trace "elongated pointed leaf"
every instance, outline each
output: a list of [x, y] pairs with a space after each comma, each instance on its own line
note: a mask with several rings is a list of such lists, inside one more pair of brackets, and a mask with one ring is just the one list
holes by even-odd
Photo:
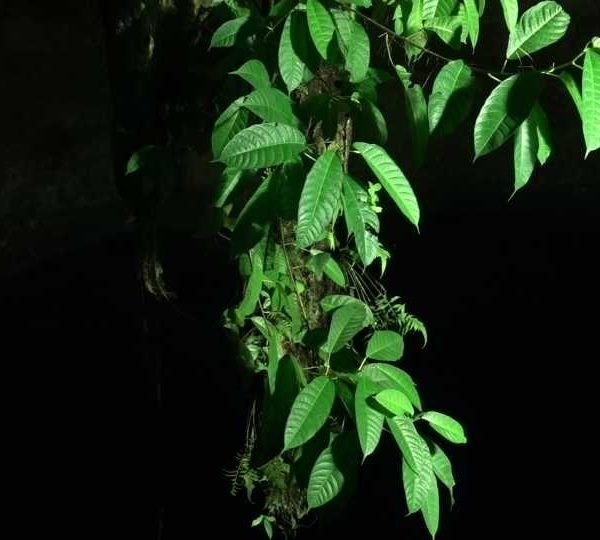
[[514, 172], [515, 176], [514, 185], [514, 194], [523, 187], [529, 180], [534, 169], [537, 157], [538, 147], [538, 142], [537, 131], [535, 122], [531, 115], [518, 127], [514, 140]]
[[402, 336], [396, 332], [387, 330], [376, 331], [370, 339], [367, 346], [366, 357], [382, 361], [394, 361], [398, 360], [402, 357], [404, 350], [404, 341]]
[[467, 116], [471, 108], [474, 84], [475, 80], [470, 68], [460, 59], [447, 64], [441, 69], [434, 82], [428, 108], [429, 124], [430, 133], [436, 133], [442, 135], [449, 135]]
[[362, 81], [366, 76], [369, 68], [370, 58], [370, 44], [368, 35], [362, 25], [357, 21], [351, 20], [351, 33], [345, 58], [345, 68], [350, 74], [350, 81], [356, 83]]
[[230, 47], [234, 45], [241, 29], [247, 23], [249, 19], [248, 17], [240, 17], [225, 22], [216, 30], [212, 36], [210, 46], [211, 48]]
[[315, 379], [300, 392], [294, 402], [286, 423], [284, 438], [284, 449], [288, 450], [302, 445], [315, 435], [328, 419], [335, 397], [335, 385], [331, 380], [321, 375]]
[[475, 159], [491, 152], [506, 142], [514, 133], [518, 127], [529, 115], [542, 87], [542, 82], [540, 76], [534, 73], [524, 73], [512, 76], [501, 83], [493, 90], [486, 100], [476, 120], [474, 131]]
[[542, 1], [525, 11], [517, 24], [511, 32], [506, 56], [509, 60], [529, 55], [554, 43], [562, 38], [566, 32], [570, 22], [570, 17], [559, 4], [553, 1]]
[[478, 8], [474, 0], [464, 0], [466, 19], [467, 27], [473, 50], [475, 49], [478, 40], [479, 34], [479, 13]]
[[562, 71], [559, 76], [561, 80], [572, 99], [581, 117], [582, 114], [582, 99], [580, 90], [578, 85], [571, 73], [566, 71]]
[[553, 150], [552, 143], [550, 124], [547, 116], [539, 103], [536, 103], [531, 114], [531, 118], [535, 124], [538, 143], [537, 158], [540, 164], [544, 165], [550, 156]]
[[478, 0], [478, 5], [479, 15], [482, 16], [485, 10], [486, 2], [485, 0]]
[[256, 89], [269, 88], [271, 85], [267, 70], [264, 64], [260, 61], [256, 59], [252, 59], [244, 63], [240, 68], [230, 73], [236, 75], [237, 75], [249, 83]]
[[354, 118], [353, 132], [357, 138], [372, 140], [378, 144], [383, 145], [387, 142], [388, 134], [387, 124], [385, 118], [375, 103], [369, 99], [361, 96], [358, 104], [354, 103], [357, 112]]
[[359, 152], [384, 188], [410, 222], [418, 227], [420, 212], [418, 203], [413, 191], [408, 181], [400, 169], [384, 149], [377, 145], [359, 142], [353, 144], [353, 146]]
[[414, 414], [414, 409], [410, 401], [405, 394], [398, 390], [392, 389], [386, 389], [381, 391], [374, 397], [375, 401], [390, 413], [395, 416], [401, 416], [407, 414], [411, 416]]
[[272, 177], [269, 177], [260, 184], [250, 198], [240, 213], [236, 221], [231, 238], [231, 246], [234, 253], [238, 254], [250, 249], [260, 241], [265, 235], [269, 223], [272, 217], [272, 185], [271, 183]]
[[433, 444], [432, 460], [433, 470], [438, 479], [448, 488], [451, 500], [451, 505], [454, 505], [453, 489], [456, 484], [453, 474], [451, 462], [447, 456], [437, 444]]
[[308, 174], [300, 199], [298, 212], [297, 239], [297, 245], [301, 248], [306, 247], [320, 239], [332, 221], [340, 199], [344, 174], [341, 162], [336, 152], [328, 150], [319, 157]]
[[402, 416], [391, 417], [386, 418], [388, 426], [402, 453], [403, 457], [416, 474], [420, 474], [431, 469], [431, 457], [426, 443], [416, 430], [413, 423], [412, 419]]
[[357, 334], [368, 323], [368, 312], [362, 304], [351, 303], [340, 308], [334, 312], [331, 321], [327, 340], [323, 348], [329, 354], [337, 352]]
[[519, 12], [518, 0], [500, 0], [506, 25], [509, 31], [512, 32], [516, 25], [518, 20]]
[[464, 431], [460, 423], [449, 416], [435, 411], [429, 411], [422, 414], [421, 418], [427, 420], [433, 429], [439, 433], [449, 441], [458, 444], [465, 444], [467, 441]]
[[454, 48], [459, 48], [461, 40], [461, 32], [462, 28], [461, 19], [459, 16], [447, 16], [443, 17], [437, 17], [425, 23], [425, 29], [432, 31], [445, 43]]
[[299, 123], [292, 110], [292, 102], [288, 96], [275, 88], [263, 88], [254, 91], [247, 96], [243, 103], [244, 107], [266, 122], [273, 122], [280, 123], [296, 127]]
[[344, 215], [349, 235], [353, 235], [357, 250], [362, 262], [365, 267], [373, 262], [375, 255], [367, 251], [367, 243], [366, 236], [367, 230], [363, 214], [360, 209], [360, 203], [356, 192], [351, 183], [352, 181], [347, 175], [344, 180], [343, 191], [343, 201]]
[[451, 15], [455, 9], [458, 3], [458, 0], [422, 0], [422, 16], [423, 20], [427, 21], [436, 17]]
[[363, 452], [363, 461], [375, 450], [379, 443], [383, 427], [384, 415], [380, 412], [370, 407], [367, 403], [367, 398], [375, 394], [379, 391], [380, 387], [366, 376], [360, 376], [356, 389], [355, 396], [355, 412], [356, 424], [360, 445]]
[[374, 363], [366, 366], [362, 371], [363, 376], [369, 379], [375, 384], [379, 385], [380, 389], [390, 388], [399, 390], [405, 394], [416, 408], [420, 410], [422, 409], [421, 401], [412, 378], [404, 371], [394, 366], [388, 364]]
[[289, 14], [284, 25], [280, 41], [278, 53], [278, 61], [280, 73], [289, 93], [296, 89], [301, 83], [304, 77], [306, 67], [305, 58], [299, 50], [306, 47], [306, 42], [310, 39], [306, 22], [306, 14], [298, 11], [294, 11]]
[[326, 7], [318, 0], [307, 0], [306, 9], [310, 34], [315, 45], [320, 55], [327, 60], [327, 52], [329, 44], [333, 36], [335, 29], [334, 21]]
[[311, 472], [307, 492], [307, 500], [309, 508], [316, 508], [322, 506], [334, 498], [341, 490], [344, 484], [344, 477], [343, 473], [335, 462], [333, 451], [331, 445], [323, 450], [317, 459]]
[[246, 287], [244, 297], [237, 310], [238, 315], [242, 318], [249, 316], [254, 312], [262, 288], [263, 268], [262, 259], [256, 249], [251, 252], [251, 257], [252, 271]]
[[366, 312], [366, 325], [371, 324], [374, 319], [371, 309], [364, 303], [360, 300], [354, 297], [346, 295], [328, 295], [322, 299], [320, 303], [322, 308], [326, 313], [337, 309], [343, 306], [351, 304], [357, 304], [362, 306]]
[[437, 482], [434, 476], [429, 491], [421, 508], [421, 511], [429, 533], [434, 539], [438, 530], [439, 524], [439, 492]]
[[291, 161], [306, 147], [305, 136], [295, 128], [280, 124], [267, 123], [251, 126], [237, 133], [227, 144], [218, 159], [228, 166], [242, 169], [263, 168]]
[[594, 49], [588, 49], [585, 55], [582, 85], [582, 106], [581, 110], [583, 125], [584, 136], [586, 144], [586, 158], [593, 151], [600, 148], [600, 52]]
[[405, 101], [405, 106], [413, 150], [415, 168], [419, 168], [423, 163], [426, 156], [429, 134], [427, 102], [421, 86], [416, 84], [406, 87], [404, 91]]
[[242, 171], [235, 169], [225, 169], [222, 174], [221, 182], [218, 188], [215, 198], [215, 207], [219, 208], [225, 205], [229, 197], [239, 182], [242, 177]]
[[242, 108], [244, 99], [243, 97], [236, 100], [231, 104], [225, 110], [217, 119], [214, 126], [211, 139], [213, 156], [216, 159], [218, 159], [222, 150], [232, 137], [247, 126], [249, 117], [248, 111]]
[[431, 484], [435, 482], [435, 478], [430, 469], [426, 468], [418, 474], [411, 468], [406, 459], [402, 459], [402, 474], [404, 490], [408, 509], [408, 514], [412, 514], [420, 510], [424, 505], [431, 488]]
[[330, 279], [340, 287], [345, 287], [346, 283], [343, 271], [337, 262], [329, 253], [322, 254], [327, 256], [324, 262], [322, 269], [325, 274]]

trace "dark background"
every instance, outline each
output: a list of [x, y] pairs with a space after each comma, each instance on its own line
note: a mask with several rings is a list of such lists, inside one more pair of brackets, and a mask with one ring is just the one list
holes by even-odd
[[[394, 255], [385, 281], [429, 327], [430, 344], [422, 351], [415, 337], [403, 362], [419, 384], [427, 407], [448, 412], [465, 424], [470, 444], [448, 449], [455, 465], [457, 503], [451, 514], [444, 499], [439, 539], [524, 535], [546, 536], [568, 527], [568, 537], [593, 531], [596, 484], [597, 371], [598, 237], [600, 159], [597, 152], [584, 162], [580, 127], [568, 97], [555, 85], [543, 95], [555, 136], [555, 153], [546, 167], [535, 172], [530, 184], [508, 204], [512, 179], [511, 151], [508, 147], [471, 165], [469, 131], [433, 146], [427, 167], [411, 176], [424, 212], [419, 236], [400, 218], [389, 211], [384, 222], [384, 243]], [[179, 234], [163, 234], [160, 247], [168, 285], [179, 294], [173, 304], [156, 302], [142, 294], [137, 272], [138, 243], [135, 230], [124, 226], [121, 231], [82, 244], [19, 271], [4, 275], [0, 283], [3, 347], [10, 422], [14, 429], [18, 461], [14, 500], [25, 503], [22, 534], [31, 526], [80, 537], [179, 539], [232, 534], [251, 537], [248, 525], [255, 510], [240, 497], [232, 499], [221, 470], [231, 467], [233, 455], [243, 442], [246, 396], [225, 333], [219, 328], [219, 315], [238, 297], [240, 285], [225, 243]], [[336, 533], [322, 520], [300, 535], [305, 538], [336, 534], [426, 538], [419, 516], [405, 519], [399, 472], [391, 444], [383, 444], [384, 459], [368, 459], [361, 477], [360, 493], [345, 513], [338, 515]], [[571, 31], [576, 37], [555, 53], [569, 59], [582, 40], [600, 29], [600, 19], [581, 4], [565, 2], [574, 19]], [[116, 170], [121, 166], [128, 144], [161, 138], [163, 118], [123, 137], [113, 132]], [[146, 95], [151, 111], [174, 96]], [[107, 30], [109, 61], [115, 62], [115, 44]], [[113, 107], [119, 120], [119, 98], [113, 78]], [[205, 105], [220, 89], [209, 85]], [[98, 24], [108, 25], [111, 14], [108, 9]], [[205, 66], [216, 60], [207, 55]]]

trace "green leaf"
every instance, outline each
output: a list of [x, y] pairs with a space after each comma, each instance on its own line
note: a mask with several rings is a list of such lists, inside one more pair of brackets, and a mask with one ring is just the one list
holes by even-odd
[[292, 102], [288, 96], [282, 92], [274, 88], [263, 88], [252, 92], [246, 98], [243, 103], [244, 107], [266, 122], [275, 122], [297, 127], [299, 123], [292, 110]]
[[272, 176], [261, 182], [240, 213], [237, 219], [232, 232], [231, 242], [232, 250], [236, 254], [249, 250], [261, 240], [265, 235], [269, 223], [272, 217], [273, 206], [271, 201], [272, 199], [271, 186]]
[[271, 523], [268, 519], [264, 519], [262, 523], [263, 523], [263, 527], [268, 538], [271, 540], [273, 535], [273, 528]]
[[346, 175], [343, 186], [343, 201], [344, 215], [349, 235], [352, 234], [354, 237], [356, 247], [362, 262], [365, 267], [371, 263], [374, 257], [369, 261], [367, 256], [366, 243], [366, 225], [362, 214], [360, 210], [359, 202], [357, 195], [350, 182], [350, 178]]
[[367, 378], [382, 389], [390, 388], [399, 390], [405, 394], [416, 408], [420, 410], [422, 409], [421, 401], [412, 378], [404, 371], [394, 366], [388, 364], [375, 363], [365, 366], [361, 372], [363, 377]]
[[586, 145], [586, 158], [593, 151], [600, 148], [600, 52], [593, 49], [588, 49], [585, 54], [582, 87], [582, 103], [581, 112], [583, 124], [583, 128]]
[[581, 117], [582, 114], [582, 99], [580, 90], [578, 85], [571, 73], [566, 71], [562, 71], [559, 75], [560, 78], [572, 99]]
[[402, 335], [393, 331], [384, 330], [374, 332], [367, 345], [366, 356], [373, 359], [383, 361], [394, 361], [398, 360], [402, 357], [404, 349], [404, 341]]
[[323, 347], [324, 351], [329, 354], [337, 352], [357, 334], [368, 322], [368, 313], [363, 304], [351, 303], [341, 307], [334, 312], [331, 321], [327, 340]]
[[[281, 36], [278, 53], [278, 61], [280, 73], [289, 93], [296, 89], [303, 80], [306, 67], [305, 60], [306, 55], [302, 56], [302, 49], [306, 48], [306, 44], [309, 38], [308, 31], [306, 24], [306, 15], [298, 11], [294, 11], [290, 13], [285, 22]], [[295, 51], [300, 49], [300, 55]]]
[[414, 413], [414, 409], [410, 401], [405, 394], [398, 390], [392, 389], [386, 389], [379, 392], [374, 398], [377, 403], [383, 407], [393, 415], [396, 416], [400, 416], [407, 414], [412, 416]]
[[514, 169], [515, 177], [513, 194], [523, 187], [528, 181], [534, 169], [537, 157], [538, 149], [538, 142], [537, 131], [535, 122], [531, 115], [518, 127], [514, 140]]
[[346, 283], [343, 271], [335, 259], [330, 255], [329, 256], [323, 267], [324, 273], [335, 283], [342, 288], [346, 287]]
[[478, 40], [480, 26], [479, 21], [479, 13], [478, 8], [474, 0], [464, 0], [467, 27], [473, 50], [475, 50], [476, 45]]
[[505, 22], [509, 32], [512, 32], [516, 25], [518, 20], [519, 11], [518, 0], [500, 0], [502, 7]]
[[260, 60], [252, 59], [245, 63], [238, 69], [230, 73], [231, 74], [237, 75], [246, 81], [256, 89], [269, 88], [271, 85], [267, 70], [264, 64]]
[[539, 102], [535, 104], [531, 114], [531, 119], [535, 124], [538, 143], [537, 158], [540, 164], [544, 165], [552, 153], [552, 149], [551, 131], [549, 121]]
[[506, 57], [510, 59], [521, 58], [546, 47], [561, 39], [566, 32], [570, 22], [570, 17], [559, 4], [553, 1], [542, 1], [524, 12], [519, 21], [510, 34]]
[[307, 146], [304, 135], [295, 128], [280, 124], [266, 123], [251, 126], [237, 133], [227, 144], [221, 153], [219, 160], [223, 162], [228, 166], [242, 169], [263, 168], [291, 161]]
[[226, 204], [229, 197], [239, 183], [239, 182], [242, 177], [242, 171], [235, 169], [225, 169], [221, 175], [221, 180], [216, 192], [214, 206], [220, 208]]
[[351, 33], [345, 58], [345, 68], [350, 74], [350, 81], [354, 83], [362, 81], [366, 76], [368, 72], [370, 59], [370, 44], [368, 35], [361, 24], [351, 19]]
[[521, 73], [510, 77], [498, 85], [487, 98], [476, 120], [474, 134], [475, 159], [491, 152], [506, 142], [514, 133], [518, 127], [529, 115], [542, 87], [542, 81], [540, 75], [535, 73]]
[[309, 30], [312, 40], [320, 55], [327, 61], [327, 52], [329, 44], [333, 36], [335, 29], [334, 21], [327, 8], [318, 0], [307, 0], [306, 9]]
[[246, 286], [244, 297], [237, 310], [238, 315], [242, 318], [244, 318], [254, 313], [262, 287], [263, 271], [263, 265], [262, 258], [260, 255], [259, 250], [253, 249], [251, 252], [251, 259], [252, 271]]
[[372, 0], [337, 0], [339, 4], [350, 5], [356, 5], [356, 6], [368, 8], [372, 6]]
[[420, 85], [414, 84], [415, 85], [405, 87], [404, 92], [405, 102], [405, 106], [413, 150], [414, 164], [416, 168], [420, 167], [425, 160], [429, 135], [428, 114], [426, 98]]
[[469, 67], [461, 60], [455, 60], [445, 65], [438, 74], [433, 84], [432, 91], [429, 101], [428, 113], [429, 119], [429, 129], [432, 134], [448, 135], [468, 116], [471, 107], [474, 84], [475, 79]]
[[328, 150], [319, 157], [308, 174], [300, 199], [298, 213], [298, 222], [296, 234], [297, 238], [297, 247], [302, 248], [307, 247], [322, 237], [333, 219], [340, 199], [344, 174], [341, 162], [336, 152], [332, 150]]
[[421, 508], [422, 514], [428, 530], [432, 537], [435, 538], [439, 525], [439, 493], [437, 483], [434, 477], [426, 498]]
[[407, 218], [418, 228], [420, 212], [417, 200], [411, 187], [406, 178], [400, 169], [384, 149], [377, 145], [360, 142], [356, 142], [353, 146], [362, 156], [381, 184]]
[[446, 16], [442, 17], [437, 17], [426, 22], [424, 27], [428, 30], [432, 31], [446, 44], [454, 48], [459, 48], [460, 44], [462, 24], [459, 16]]
[[322, 506], [334, 498], [341, 490], [344, 484], [344, 477], [343, 473], [336, 464], [331, 445], [323, 450], [316, 460], [311, 472], [307, 492], [307, 497], [308, 507], [311, 509]]
[[356, 389], [355, 396], [355, 412], [356, 424], [360, 445], [363, 452], [363, 461], [375, 450], [379, 443], [383, 427], [384, 415], [380, 412], [370, 407], [367, 403], [367, 398], [377, 393], [380, 388], [377, 384], [361, 373]]
[[430, 490], [432, 484], [436, 481], [431, 469], [426, 466], [426, 470], [422, 470], [419, 475], [411, 468], [406, 459], [402, 459], [402, 471], [403, 483], [407, 505], [409, 515], [419, 511], [424, 505]]
[[226, 47], [230, 47], [234, 45], [242, 27], [248, 22], [249, 17], [240, 17], [225, 22], [216, 30], [212, 36], [210, 46], [211, 48]]
[[429, 411], [422, 414], [420, 418], [427, 420], [433, 429], [439, 433], [449, 441], [458, 444], [465, 444], [467, 441], [464, 431], [460, 423], [449, 416], [435, 411]]
[[280, 0], [279, 2], [273, 3], [268, 15], [271, 19], [279, 19], [285, 16], [297, 5], [299, 0]]
[[344, 306], [352, 304], [356, 305], [357, 304], [361, 306], [365, 309], [367, 318], [366, 325], [371, 324], [374, 319], [371, 309], [364, 303], [360, 300], [354, 297], [345, 295], [339, 295], [329, 295], [323, 298], [320, 303], [322, 308], [325, 312], [330, 312]]
[[435, 443], [433, 444], [432, 463], [434, 472], [438, 479], [449, 489], [452, 506], [454, 503], [453, 490], [456, 484], [453, 474], [451, 462], [447, 456], [439, 446]]
[[486, 2], [485, 0], [478, 0], [478, 5], [479, 15], [482, 16], [485, 10]]
[[423, 20], [427, 21], [437, 17], [451, 15], [457, 6], [459, 0], [422, 0], [422, 16]]
[[249, 117], [248, 111], [242, 108], [244, 97], [236, 100], [231, 104], [225, 110], [217, 119], [214, 126], [212, 134], [212, 150], [214, 158], [218, 159], [222, 150], [230, 139], [247, 126]]
[[284, 450], [289, 450], [303, 444], [312, 438], [326, 422], [328, 418], [335, 399], [335, 384], [325, 376], [318, 376], [299, 393], [294, 402], [286, 423], [284, 438]]
[[412, 419], [403, 416], [387, 417], [386, 419], [388, 426], [401, 451], [404, 458], [415, 473], [420, 474], [431, 467], [431, 459], [427, 445], [423, 439], [418, 433], [415, 428]]
[[279, 361], [284, 355], [283, 347], [281, 341], [282, 337], [279, 333], [276, 328], [269, 323], [268, 352], [268, 357], [267, 374], [269, 391], [272, 396], [276, 390], [276, 381]]

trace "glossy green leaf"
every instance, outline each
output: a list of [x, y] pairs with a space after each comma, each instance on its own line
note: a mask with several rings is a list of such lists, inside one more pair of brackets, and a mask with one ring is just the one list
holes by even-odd
[[405, 103], [405, 107], [412, 144], [414, 161], [414, 166], [417, 168], [421, 166], [425, 160], [428, 142], [429, 134], [428, 114], [427, 103], [422, 87], [416, 83], [412, 85], [405, 87], [404, 91]]
[[350, 81], [356, 83], [362, 81], [366, 76], [369, 68], [370, 58], [370, 44], [368, 35], [363, 27], [358, 21], [351, 20], [351, 33], [345, 58], [345, 68], [350, 74]]
[[429, 411], [422, 414], [420, 418], [427, 420], [433, 429], [439, 433], [449, 441], [458, 444], [465, 444], [467, 441], [464, 431], [460, 423], [449, 416], [435, 411]]
[[341, 490], [344, 484], [344, 477], [343, 473], [337, 465], [334, 458], [334, 454], [331, 445], [323, 450], [316, 460], [311, 472], [307, 492], [307, 500], [309, 508], [316, 508], [322, 506], [334, 498]]
[[529, 55], [554, 43], [562, 38], [566, 32], [570, 22], [570, 17], [559, 4], [553, 1], [542, 1], [525, 11], [510, 34], [506, 56], [509, 60]]
[[247, 126], [249, 117], [248, 111], [242, 108], [244, 99], [243, 97], [236, 100], [231, 104], [225, 110], [217, 119], [214, 126], [211, 139], [213, 156], [218, 159], [222, 150], [232, 137]]
[[394, 361], [398, 360], [402, 357], [404, 350], [404, 341], [402, 336], [396, 332], [388, 330], [375, 331], [367, 345], [366, 356], [369, 358], [382, 361]]
[[430, 20], [436, 17], [447, 16], [452, 14], [456, 8], [459, 0], [422, 0], [422, 18], [426, 21]]
[[456, 60], [445, 65], [440, 71], [434, 81], [428, 107], [429, 127], [430, 133], [437, 133], [443, 135], [448, 135], [462, 122], [466, 119], [471, 107], [474, 83], [475, 79], [470, 68], [461, 60]]
[[306, 9], [309, 31], [313, 42], [320, 55], [325, 59], [328, 57], [327, 52], [329, 44], [333, 36], [335, 29], [334, 21], [327, 8], [318, 0], [307, 0]]
[[430, 534], [434, 539], [438, 530], [439, 524], [439, 492], [437, 482], [434, 477], [430, 485], [430, 488], [426, 498], [422, 505], [421, 510], [425, 523]]
[[537, 157], [538, 147], [538, 142], [537, 131], [535, 122], [530, 115], [519, 127], [516, 132], [514, 140], [514, 194], [523, 187], [529, 180], [534, 169]]
[[449, 490], [452, 505], [454, 504], [453, 489], [456, 484], [453, 474], [451, 462], [447, 456], [437, 444], [433, 444], [432, 461], [433, 469], [436, 476]]
[[473, 50], [475, 49], [478, 40], [480, 27], [479, 20], [479, 11], [477, 6], [475, 0], [464, 0], [466, 19], [466, 23]]
[[437, 17], [426, 22], [425, 24], [425, 28], [433, 32], [445, 43], [453, 48], [457, 48], [460, 46], [462, 25], [460, 16], [445, 16], [443, 17]]
[[479, 14], [481, 17], [484, 13], [486, 4], [486, 0], [478, 0], [478, 8]]
[[260, 61], [256, 59], [251, 59], [245, 63], [238, 69], [230, 73], [231, 74], [237, 75], [246, 81], [256, 89], [269, 88], [271, 85], [267, 70], [264, 64]]
[[550, 156], [553, 150], [550, 124], [546, 114], [539, 103], [536, 103], [532, 111], [531, 116], [532, 121], [535, 122], [538, 145], [537, 154], [537, 158], [540, 164], [544, 165]]
[[385, 389], [376, 394], [374, 398], [376, 402], [388, 411], [395, 416], [399, 416], [407, 414], [412, 416], [414, 413], [414, 409], [410, 401], [405, 394], [398, 390], [392, 389]]
[[271, 7], [268, 14], [269, 18], [275, 19], [279, 19], [287, 15], [297, 5], [299, 0], [279, 0], [281, 1], [271, 3]]
[[346, 282], [344, 274], [341, 268], [335, 259], [331, 255], [324, 264], [323, 270], [326, 275], [330, 279], [340, 287], [346, 287]]
[[500, 0], [506, 25], [510, 33], [514, 29], [516, 25], [518, 20], [519, 12], [518, 0]]
[[399, 390], [405, 394], [416, 408], [420, 410], [423, 408], [414, 382], [408, 373], [394, 366], [388, 364], [374, 363], [364, 367], [362, 371], [363, 376], [367, 378], [377, 385], [382, 389], [390, 388]]
[[381, 388], [369, 378], [361, 374], [356, 388], [355, 397], [355, 411], [356, 425], [360, 444], [363, 454], [363, 460], [367, 458], [375, 450], [379, 443], [383, 427], [384, 415], [380, 412], [370, 407], [367, 403], [367, 398], [377, 393]]
[[235, 169], [225, 169], [222, 173], [221, 180], [216, 192], [214, 206], [220, 208], [226, 204], [230, 195], [235, 189], [242, 177], [242, 171]]
[[460, 43], [466, 45], [468, 41], [469, 35], [469, 30], [468, 26], [467, 15], [464, 1], [460, 4], [457, 17], [460, 19], [461, 28], [460, 39]]
[[337, 0], [339, 4], [352, 5], [356, 5], [356, 6], [368, 8], [372, 6], [372, 0]]
[[275, 122], [297, 127], [299, 123], [292, 110], [292, 102], [288, 96], [282, 92], [274, 88], [264, 88], [251, 92], [245, 99], [242, 106], [247, 109], [266, 122]]
[[567, 71], [562, 71], [559, 76], [562, 82], [572, 99], [580, 115], [582, 114], [582, 99], [580, 90], [578, 85], [571, 73]]
[[368, 313], [363, 304], [351, 303], [341, 307], [334, 312], [331, 321], [327, 340], [323, 348], [325, 352], [329, 354], [337, 352], [368, 324]]
[[284, 450], [288, 450], [302, 445], [315, 435], [328, 419], [335, 397], [335, 384], [324, 375], [316, 378], [299, 393], [294, 402], [287, 420], [284, 435]]
[[360, 209], [360, 202], [357, 194], [352, 184], [353, 180], [346, 176], [343, 185], [343, 201], [344, 215], [349, 235], [353, 235], [358, 254], [364, 266], [368, 266], [374, 259], [367, 250], [366, 237], [367, 230], [363, 214]]
[[396, 442], [402, 453], [403, 457], [416, 474], [420, 474], [424, 471], [431, 468], [431, 459], [427, 445], [423, 439], [418, 433], [414, 427], [413, 420], [404, 416], [386, 417], [387, 424]]
[[402, 472], [403, 484], [407, 505], [409, 515], [419, 511], [423, 506], [431, 488], [431, 484], [436, 481], [431, 469], [431, 460], [428, 467], [426, 460], [424, 469], [418, 474], [411, 468], [406, 459], [402, 458]]
[[586, 158], [591, 152], [600, 148], [600, 51], [593, 49], [588, 49], [585, 54], [584, 66], [582, 84], [582, 104], [581, 111], [584, 135], [586, 146]]
[[506, 142], [514, 133], [519, 126], [529, 115], [542, 87], [542, 81], [540, 75], [536, 73], [521, 73], [510, 77], [498, 85], [487, 98], [476, 120], [474, 134], [475, 159], [491, 152]]
[[420, 212], [418, 203], [413, 191], [408, 181], [400, 169], [384, 149], [377, 145], [359, 142], [353, 144], [353, 146], [361, 155], [384, 188], [411, 223], [418, 227]]
[[244, 297], [237, 310], [238, 315], [242, 318], [246, 317], [254, 313], [262, 286], [263, 270], [262, 260], [257, 251], [253, 250], [251, 253], [252, 272], [246, 286]]
[[285, 22], [281, 36], [278, 53], [278, 63], [280, 73], [289, 93], [297, 88], [303, 80], [306, 67], [305, 60], [297, 50], [305, 47], [309, 37], [305, 14], [298, 11], [294, 11], [290, 13]]
[[367, 305], [357, 298], [351, 296], [334, 294], [335, 295], [329, 295], [323, 298], [320, 303], [322, 308], [325, 312], [330, 312], [343, 306], [351, 304], [360, 305], [365, 309], [367, 316], [366, 324], [370, 324], [374, 319], [373, 313]]
[[306, 146], [305, 136], [295, 128], [280, 124], [266, 123], [251, 126], [239, 132], [230, 140], [222, 151], [219, 160], [228, 166], [243, 169], [264, 168], [293, 160]]
[[332, 150], [326, 150], [314, 164], [307, 176], [306, 181], [300, 199], [298, 213], [298, 222], [296, 234], [297, 246], [301, 248], [309, 246], [321, 238], [333, 220], [340, 199], [344, 174], [341, 162], [336, 152]]
[[234, 45], [241, 29], [248, 21], [249, 17], [239, 17], [225, 22], [216, 30], [212, 36], [210, 46], [211, 48], [230, 47]]

